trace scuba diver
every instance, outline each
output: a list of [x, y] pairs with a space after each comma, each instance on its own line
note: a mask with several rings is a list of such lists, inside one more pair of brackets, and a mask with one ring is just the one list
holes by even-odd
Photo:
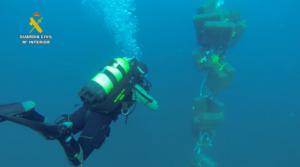
[[[4, 105], [0, 105], [0, 122], [9, 121], [31, 128], [44, 136], [47, 140], [57, 140], [63, 148], [70, 162], [75, 166], [82, 166], [84, 161], [89, 157], [93, 150], [98, 149], [109, 135], [110, 131], [110, 125], [112, 121], [116, 121], [119, 115], [129, 116], [134, 108], [136, 102], [140, 102], [154, 111], [159, 107], [157, 101], [149, 95], [151, 84], [146, 78], [147, 70], [147, 66], [136, 58], [131, 58], [124, 57], [120, 58], [115, 58], [111, 65], [107, 66], [92, 78], [81, 90], [79, 94], [83, 104], [78, 110], [69, 115], [63, 115], [54, 123], [45, 123], [45, 118], [35, 110], [35, 103], [30, 101], [20, 103], [16, 103]], [[74, 137], [77, 133], [81, 133], [78, 139]]]
[[199, 70], [204, 72], [205, 76], [200, 89], [200, 95], [193, 100], [193, 136], [195, 140], [194, 155], [192, 166], [195, 167], [214, 167], [218, 165], [204, 152], [209, 148], [213, 147], [213, 143], [216, 135], [216, 130], [224, 121], [225, 114], [224, 113], [224, 104], [217, 97], [220, 92], [229, 86], [234, 77], [235, 71], [234, 67], [225, 60], [226, 56], [226, 51], [238, 41], [246, 27], [245, 21], [241, 19], [239, 13], [226, 10], [223, 6], [225, 2], [222, 0], [205, 0], [198, 10], [196, 15], [193, 19], [196, 31], [197, 40], [200, 47], [193, 52], [194, 61]]

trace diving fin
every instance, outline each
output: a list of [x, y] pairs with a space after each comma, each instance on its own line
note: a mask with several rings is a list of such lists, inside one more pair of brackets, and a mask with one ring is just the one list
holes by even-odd
[[0, 118], [4, 118], [3, 119], [17, 124], [22, 125], [31, 129], [41, 134], [45, 137], [49, 139], [51, 139], [58, 138], [60, 135], [58, 126], [54, 124], [49, 124], [37, 121], [26, 119], [24, 118], [11, 115], [5, 115], [1, 113], [0, 114]]
[[58, 140], [63, 147], [67, 155], [69, 160], [75, 165], [82, 165], [84, 158], [82, 149], [80, 145], [73, 137], [70, 130], [72, 126], [71, 122], [62, 122], [62, 124], [54, 124], [44, 123], [44, 117], [38, 113], [34, 109], [35, 105], [31, 102], [25, 102], [23, 103], [17, 103], [5, 105], [0, 105], [0, 120], [5, 121], [5, 120], [27, 127], [40, 134], [44, 137], [49, 140]]
[[[10, 104], [0, 105], [0, 113], [1, 115], [14, 116], [21, 115], [25, 113], [26, 112], [33, 110], [35, 107], [35, 103], [31, 101], [25, 101], [27, 102], [19, 103], [14, 103]], [[0, 122], [2, 122], [6, 120], [2, 117], [0, 117]]]

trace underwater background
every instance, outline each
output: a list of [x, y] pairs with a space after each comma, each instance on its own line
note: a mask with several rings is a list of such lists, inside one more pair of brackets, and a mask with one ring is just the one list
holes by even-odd
[[[197, 46], [196, 37], [192, 19], [202, 1], [198, 0], [131, 0], [88, 0], [84, 1], [76, 0], [42, 0], [1, 0], [0, 5], [0, 104], [29, 100], [36, 100], [38, 111], [47, 117], [47, 121], [52, 122], [62, 114], [74, 111], [80, 103], [78, 91], [98, 70], [113, 58], [127, 52], [131, 52], [147, 63], [149, 70], [149, 77], [153, 85], [151, 94], [159, 100], [160, 108], [157, 112], [150, 112], [142, 106], [138, 107], [126, 126], [124, 118], [120, 117], [118, 121], [112, 124], [112, 131], [102, 148], [95, 151], [85, 163], [86, 167], [117, 167], [121, 166], [140, 167], [188, 167], [192, 158], [193, 142], [191, 133], [192, 99], [198, 95], [203, 74], [197, 70], [193, 63], [192, 52]], [[300, 88], [299, 49], [300, 45], [300, 16], [299, 12], [300, 2], [296, 0], [275, 1], [267, 0], [261, 1], [257, 0], [247, 1], [225, 0], [225, 7], [240, 12], [243, 19], [247, 21], [248, 28], [240, 40], [227, 54], [227, 59], [237, 70], [236, 78], [230, 87], [223, 93], [221, 98], [226, 105], [226, 119], [224, 124], [218, 131], [214, 147], [210, 154], [220, 167], [300, 167], [300, 104], [299, 100]], [[29, 166], [34, 167], [69, 166], [68, 162], [61, 147], [54, 141], [46, 141], [34, 132], [23, 127], [7, 122], [0, 125], [0, 166], [7, 167]], [[19, 35], [29, 33], [29, 18], [37, 10], [44, 18], [42, 25], [46, 34], [51, 34], [53, 38], [51, 45], [24, 45], [20, 43]], [[133, 4], [136, 8], [130, 9], [131, 13], [125, 16], [119, 2]], [[114, 23], [114, 19], [133, 24], [129, 26], [119, 25], [107, 26]], [[101, 2], [117, 2], [103, 12]], [[135, 36], [127, 36], [118, 32], [118, 26], [123, 26], [126, 32]], [[108, 15], [108, 13], [120, 11], [119, 15]]]

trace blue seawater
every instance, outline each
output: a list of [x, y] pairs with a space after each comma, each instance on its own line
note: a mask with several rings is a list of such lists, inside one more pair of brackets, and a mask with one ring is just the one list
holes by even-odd
[[[147, 63], [149, 70], [149, 77], [153, 85], [151, 93], [160, 101], [160, 109], [156, 112], [151, 112], [139, 105], [127, 124], [121, 116], [118, 121], [112, 124], [111, 135], [100, 149], [95, 151], [85, 163], [86, 167], [121, 167], [188, 167], [190, 163], [194, 144], [191, 133], [191, 113], [192, 99], [199, 94], [203, 73], [199, 72], [193, 64], [192, 51], [198, 47], [192, 20], [202, 0], [101, 0], [68, 0], [64, 1], [54, 0], [1, 0], [0, 5], [0, 82], [0, 104], [28, 100], [35, 100], [39, 112], [47, 117], [47, 121], [52, 122], [62, 114], [74, 111], [80, 103], [78, 91], [97, 71], [115, 57], [125, 55], [135, 55]], [[240, 40], [228, 53], [228, 60], [237, 70], [236, 77], [230, 88], [223, 92], [220, 98], [226, 105], [226, 119], [224, 125], [218, 130], [216, 140], [210, 156], [222, 167], [300, 167], [300, 105], [299, 100], [300, 70], [299, 45], [300, 33], [299, 12], [300, 2], [296, 0], [262, 0], [245, 1], [225, 0], [224, 7], [241, 12], [242, 17], [247, 21], [247, 30]], [[32, 166], [36, 167], [70, 166], [61, 148], [56, 141], [47, 141], [31, 130], [5, 121], [0, 127], [0, 167]], [[41, 24], [45, 34], [51, 34], [53, 38], [50, 45], [22, 45], [19, 38], [20, 34], [28, 34], [30, 30], [29, 19], [35, 12], [40, 12], [44, 19]]]

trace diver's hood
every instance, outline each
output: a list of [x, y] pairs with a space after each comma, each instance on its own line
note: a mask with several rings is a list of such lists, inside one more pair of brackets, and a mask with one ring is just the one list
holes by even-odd
[[142, 75], [146, 75], [148, 72], [148, 68], [146, 64], [141, 61], [137, 58], [135, 57], [131, 57], [133, 58], [128, 58], [131, 63], [132, 66], [136, 69], [138, 73]]

